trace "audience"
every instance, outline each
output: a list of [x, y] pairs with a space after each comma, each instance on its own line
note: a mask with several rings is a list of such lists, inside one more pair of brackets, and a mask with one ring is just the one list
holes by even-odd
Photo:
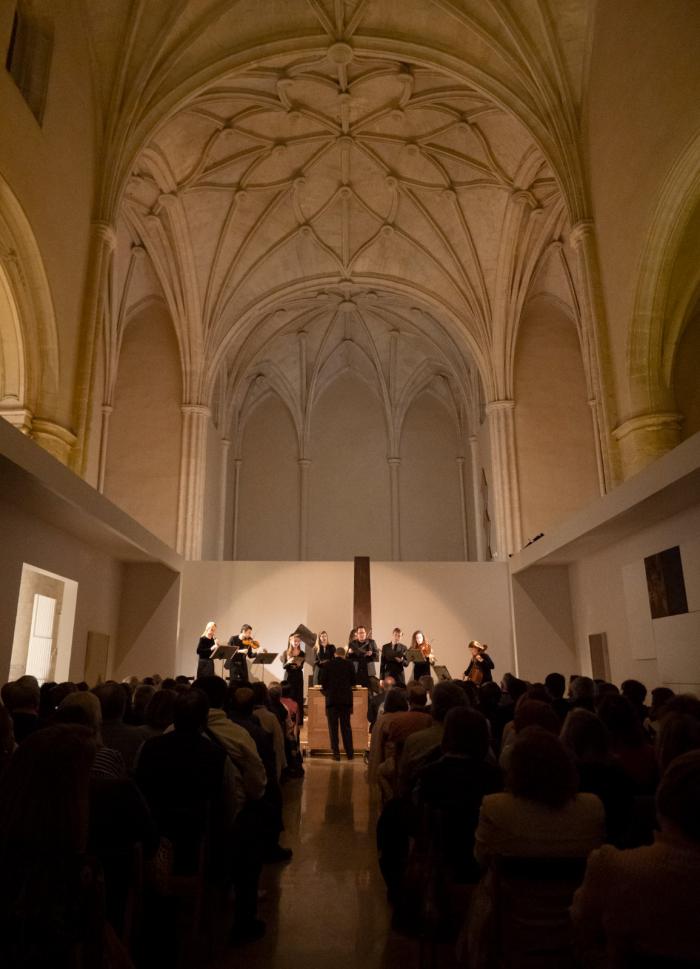
[[670, 763], [662, 779], [656, 796], [657, 812], [661, 829], [652, 845], [624, 851], [606, 845], [591, 853], [583, 882], [574, 899], [572, 915], [582, 950], [605, 947], [606, 965], [612, 969], [641, 964], [634, 957], [643, 957], [648, 968], [672, 966], [677, 959], [687, 966], [700, 964], [697, 924], [697, 901], [700, 896], [700, 750], [683, 754]]
[[[555, 672], [533, 685], [506, 673], [502, 685], [414, 682], [399, 690], [389, 682], [372, 702], [369, 783], [381, 785], [385, 804], [376, 830], [381, 866], [403, 932], [425, 928], [426, 905], [447, 913], [449, 885], [458, 888], [476, 946], [467, 946], [474, 965], [481, 965], [480, 944], [508, 963], [510, 946], [528, 947], [516, 933], [498, 942], [486, 932], [483, 916], [505, 884], [503, 863], [583, 860], [593, 851], [573, 908], [580, 956], [618, 967], [641, 958], [645, 967], [699, 958], [691, 916], [700, 866], [700, 699], [659, 686], [650, 692], [638, 680], [625, 680], [621, 686], [583, 676], [572, 677], [566, 700], [564, 675]], [[0, 964], [30, 969], [130, 963], [116, 936], [127, 938], [127, 900], [142, 858], [147, 874], [146, 913], [169, 912], [157, 929], [175, 944], [171, 918], [165, 885], [155, 871], [204, 879], [221, 894], [235, 889], [231, 943], [249, 942], [266, 931], [256, 912], [262, 863], [289, 859], [292, 852], [278, 844], [282, 828], [282, 780], [303, 774], [295, 729], [279, 685], [254, 684], [231, 692], [222, 678], [206, 677], [191, 686], [187, 677], [153, 677], [97, 685], [44, 683], [28, 675], [2, 686], [0, 714]], [[517, 892], [505, 905], [528, 903], [529, 888]], [[571, 944], [570, 922], [556, 927]], [[582, 863], [567, 898], [583, 877]], [[546, 949], [557, 934], [546, 929]]]

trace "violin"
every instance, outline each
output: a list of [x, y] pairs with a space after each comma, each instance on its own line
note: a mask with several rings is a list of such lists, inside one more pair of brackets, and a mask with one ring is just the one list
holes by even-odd
[[260, 648], [260, 642], [250, 637], [245, 638], [241, 638], [241, 644], [247, 648], [255, 650]]

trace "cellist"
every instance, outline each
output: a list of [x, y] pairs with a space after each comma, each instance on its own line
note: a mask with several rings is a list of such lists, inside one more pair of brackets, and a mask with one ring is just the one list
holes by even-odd
[[464, 679], [472, 682], [476, 685], [492, 681], [492, 671], [494, 668], [494, 663], [486, 653], [488, 646], [473, 639], [468, 645], [471, 655], [471, 660], [467, 668], [464, 673]]

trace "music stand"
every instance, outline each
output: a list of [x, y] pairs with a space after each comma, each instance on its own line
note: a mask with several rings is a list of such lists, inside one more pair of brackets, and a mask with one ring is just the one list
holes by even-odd
[[262, 682], [265, 683], [264, 675], [265, 667], [273, 662], [279, 654], [260, 651], [256, 653], [255, 657], [252, 661], [252, 665], [258, 664], [262, 665]]
[[210, 659], [220, 659], [225, 661], [231, 658], [237, 651], [237, 647], [229, 645], [219, 645], [212, 655]]
[[452, 678], [446, 666], [436, 664], [434, 667], [434, 671], [437, 678], [438, 682], [444, 682], [452, 680]]
[[426, 658], [420, 649], [415, 647], [411, 648], [406, 652], [405, 657], [409, 662], [414, 663], [421, 663], [426, 662]]

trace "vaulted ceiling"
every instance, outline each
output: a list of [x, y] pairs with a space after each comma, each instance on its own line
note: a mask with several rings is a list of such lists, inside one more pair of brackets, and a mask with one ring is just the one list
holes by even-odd
[[[226, 419], [239, 420], [263, 386], [274, 385], [304, 426], [306, 406], [339, 363], [373, 381], [387, 402], [390, 422], [400, 415], [405, 388], [433, 383], [436, 392], [449, 394], [458, 424], [476, 407], [478, 376], [489, 400], [509, 395], [517, 320], [533, 281], [546, 271], [554, 247], [561, 254], [575, 203], [567, 188], [566, 139], [559, 137], [575, 112], [583, 47], [581, 2], [560, 5], [555, 19], [544, 0], [516, 4], [410, 0], [399, 8], [389, 0], [229, 3], [241, 16], [234, 47], [224, 42], [233, 27], [223, 6], [202, 1], [171, 5], [170, 16], [155, 22], [152, 5], [141, 6], [141, 32], [124, 24], [127, 58], [140, 65], [141, 102], [122, 77], [125, 107], [105, 143], [118, 171], [126, 158], [115, 217], [118, 231], [109, 331], [113, 375], [121, 336], [133, 307], [157, 294], [167, 302], [181, 345], [185, 400], [204, 401], [217, 373]], [[107, 52], [107, 24], [92, 10], [96, 57]], [[460, 72], [450, 68], [451, 46], [465, 44]], [[558, 273], [571, 279], [565, 252]], [[298, 332], [306, 334], [300, 366]], [[544, 32], [547, 46], [533, 43]]]

